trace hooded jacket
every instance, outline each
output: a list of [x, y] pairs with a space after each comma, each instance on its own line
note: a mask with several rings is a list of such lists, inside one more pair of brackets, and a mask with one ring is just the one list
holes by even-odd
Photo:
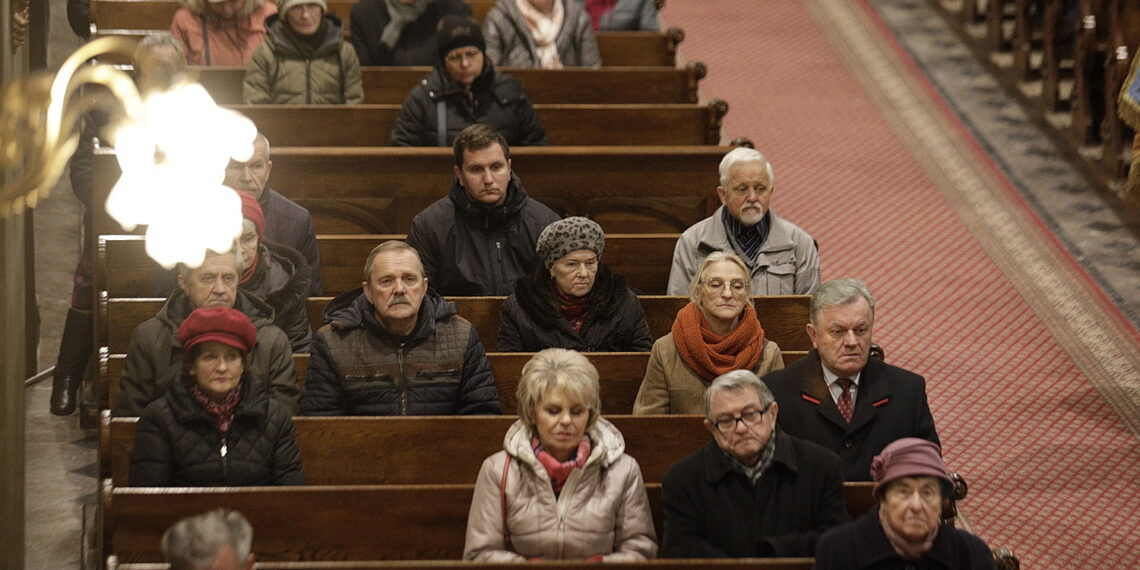
[[240, 285], [241, 289], [266, 302], [274, 311], [274, 321], [288, 336], [294, 353], [308, 353], [312, 340], [312, 331], [308, 321], [306, 303], [310, 289], [308, 264], [300, 253], [289, 247], [262, 240], [258, 247], [258, 265], [249, 281]]
[[286, 24], [278, 13], [266, 20], [267, 33], [264, 43], [256, 49], [245, 73], [243, 84], [243, 101], [248, 104], [358, 104], [364, 101], [361, 71], [355, 50], [342, 39], [343, 26], [336, 14], [325, 14], [323, 24], [316, 34], [323, 34], [315, 49], [294, 33], [285, 29]]
[[507, 295], [513, 291], [515, 281], [532, 271], [539, 262], [535, 250], [538, 237], [548, 224], [561, 218], [548, 207], [529, 197], [516, 174], [512, 173], [503, 204], [491, 206], [472, 200], [458, 181], [454, 181], [448, 195], [432, 204], [413, 218], [407, 240], [419, 253], [432, 289], [442, 295], [460, 296]]
[[815, 570], [993, 570], [995, 566], [992, 551], [980, 538], [950, 525], [942, 524], [930, 549], [918, 560], [905, 560], [895, 552], [886, 536], [879, 519], [879, 507], [876, 506], [856, 520], [830, 530], [820, 538], [816, 551]]
[[[457, 84], [438, 61], [429, 74], [425, 76], [404, 101], [390, 136], [392, 146], [451, 146], [459, 133], [468, 126], [479, 123], [495, 127], [503, 136], [509, 146], [531, 146], [548, 144], [547, 136], [521, 83], [510, 75], [496, 71], [489, 60], [485, 60], [482, 72], [473, 82], [469, 91]], [[438, 110], [440, 102], [445, 107], [444, 140], [440, 145]]]
[[505, 352], [535, 352], [552, 347], [572, 349], [583, 352], [648, 352], [652, 346], [652, 340], [644, 312], [634, 292], [629, 289], [624, 278], [616, 274], [604, 263], [599, 263], [594, 283], [589, 295], [587, 315], [580, 332], [575, 331], [562, 313], [549, 272], [540, 263], [534, 272], [516, 282], [514, 292], [504, 303], [501, 312], [497, 350]]
[[[486, 53], [488, 58], [497, 65], [505, 67], [520, 67], [535, 68], [540, 67], [540, 60], [537, 54], [537, 47], [515, 0], [499, 0], [486, 16], [483, 23], [483, 32], [487, 45]], [[591, 20], [583, 5], [575, 0], [562, 0], [564, 11], [563, 24], [555, 40], [560, 61], [564, 67], [600, 67], [602, 62]]]
[[386, 0], [361, 0], [351, 7], [351, 40], [362, 66], [429, 66], [435, 64], [438, 58], [437, 37], [437, 27], [440, 20], [446, 15], [471, 16], [471, 9], [464, 0], [437, 0], [429, 1], [424, 12], [404, 27], [394, 47], [390, 48], [381, 42], [381, 35], [391, 20]]
[[661, 557], [676, 558], [800, 557], [813, 555], [816, 543], [823, 532], [849, 520], [842, 489], [843, 479], [839, 458], [820, 446], [788, 435], [777, 428], [771, 433], [776, 439], [773, 460], [755, 484], [736, 468], [714, 439], [670, 468], [662, 480], [662, 501], [665, 517], [661, 548]]
[[[178, 328], [191, 311], [190, 301], [181, 289], [177, 289], [168, 298], [156, 316], [138, 325], [132, 333], [121, 376], [119, 393], [114, 410], [115, 416], [139, 416], [147, 405], [164, 395], [182, 374], [182, 349], [177, 339]], [[289, 340], [281, 329], [274, 325], [274, 311], [266, 303], [239, 289], [233, 307], [248, 316], [257, 331], [257, 344], [248, 357], [247, 363], [250, 382], [268, 389], [269, 396], [280, 402], [290, 414], [296, 412], [298, 391]]]
[[[634, 403], [632, 414], [704, 414], [704, 391], [715, 378], [702, 378], [681, 359], [671, 332], [654, 342], [644, 378]], [[782, 353], [776, 342], [765, 338], [760, 358], [750, 370], [759, 376], [784, 368]]]
[[165, 396], [148, 405], [140, 418], [132, 451], [129, 477], [131, 486], [141, 487], [301, 485], [305, 483], [291, 415], [280, 403], [267, 397], [263, 389], [252, 383], [246, 374], [241, 382], [242, 397], [229, 430], [224, 434], [218, 431], [212, 420], [198, 403], [191, 398], [188, 382], [178, 379]]
[[[518, 562], [534, 557], [546, 559], [581, 559], [602, 555], [605, 562], [631, 561], [655, 558], [657, 550], [655, 529], [640, 468], [636, 460], [624, 453], [624, 439], [616, 427], [600, 416], [588, 433], [592, 446], [589, 458], [581, 469], [574, 470], [557, 496], [547, 473], [530, 445], [535, 432], [520, 419], [511, 426], [504, 439], [504, 449], [484, 460], [477, 479], [467, 525], [464, 559], [485, 562]], [[510, 537], [510, 550], [505, 548], [503, 511], [501, 491], [506, 497], [506, 527]], [[510, 460], [505, 486], [500, 492], [504, 463]]]
[[359, 288], [334, 298], [325, 311], [325, 324], [316, 332], [301, 402], [301, 414], [330, 416], [353, 415], [429, 415], [498, 414], [502, 412], [493, 375], [477, 332], [471, 324], [457, 315], [454, 305], [429, 291], [422, 300], [415, 329], [405, 338], [387, 331], [376, 318], [373, 307]]
[[262, 0], [247, 0], [250, 12], [233, 22], [222, 22], [209, 14], [208, 0], [178, 0], [182, 7], [177, 9], [172, 19], [170, 31], [183, 46], [188, 65], [217, 66], [245, 66], [249, 63], [256, 48], [263, 43], [266, 32], [265, 20], [269, 17], [278, 13], [275, 2]]

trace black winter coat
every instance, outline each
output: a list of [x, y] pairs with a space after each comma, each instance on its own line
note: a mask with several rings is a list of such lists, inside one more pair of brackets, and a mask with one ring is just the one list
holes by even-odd
[[289, 339], [294, 353], [308, 353], [312, 342], [312, 331], [309, 324], [306, 303], [310, 289], [308, 264], [300, 253], [284, 245], [263, 241], [259, 246], [258, 265], [249, 281], [240, 285], [241, 289], [265, 301], [274, 311], [274, 323], [285, 332]]
[[627, 286], [624, 278], [614, 273], [607, 265], [599, 263], [595, 281], [589, 297], [586, 319], [580, 332], [574, 331], [560, 309], [558, 297], [548, 271], [540, 263], [534, 272], [516, 282], [514, 292], [504, 303], [501, 312], [497, 350], [505, 352], [535, 352], [551, 347], [572, 349], [583, 352], [649, 352], [653, 343], [643, 310], [635, 294]]
[[537, 239], [546, 226], [561, 218], [554, 211], [528, 196], [518, 177], [512, 173], [505, 201], [497, 206], [490, 206], [471, 200], [456, 180], [447, 195], [416, 215], [412, 222], [406, 242], [418, 251], [431, 287], [441, 295], [454, 296], [509, 295], [513, 290], [515, 281], [531, 272], [539, 264], [535, 250]]
[[359, 288], [335, 298], [325, 310], [326, 325], [317, 330], [301, 400], [301, 414], [331, 416], [354, 415], [422, 415], [501, 414], [502, 410], [492, 372], [476, 330], [468, 321], [457, 316], [454, 304], [430, 292], [424, 297], [415, 328], [406, 338], [390, 334], [377, 320], [372, 306]]
[[883, 531], [879, 518], [879, 507], [876, 506], [858, 519], [830, 530], [821, 538], [818, 544], [814, 569], [819, 570], [991, 570], [995, 568], [992, 551], [981, 539], [967, 532], [945, 524], [940, 526], [932, 547], [919, 561], [907, 561], [896, 554]]
[[437, 63], [437, 25], [444, 15], [472, 16], [471, 9], [464, 0], [435, 0], [428, 3], [425, 11], [415, 20], [407, 24], [402, 31], [394, 47], [390, 48], [379, 41], [382, 33], [391, 20], [385, 0], [361, 0], [351, 7], [351, 40], [362, 66], [430, 66]]
[[[411, 92], [405, 100], [397, 118], [390, 137], [392, 146], [451, 146], [455, 138], [464, 128], [477, 123], [494, 126], [511, 146], [549, 145], [547, 136], [521, 83], [510, 75], [496, 71], [490, 62], [486, 61], [482, 72], [468, 91], [454, 82], [439, 63]], [[444, 101], [446, 112], [444, 145], [439, 143], [437, 103]]]
[[842, 489], [842, 474], [838, 457], [817, 445], [775, 430], [775, 452], [772, 462], [755, 486], [743, 473], [734, 469], [729, 459], [713, 439], [696, 452], [676, 463], [662, 479], [662, 500], [664, 511], [664, 530], [659, 554], [663, 558], [797, 557], [812, 556], [817, 540], [823, 532], [848, 520]]
[[779, 405], [778, 425], [790, 434], [819, 444], [840, 456], [846, 481], [870, 481], [870, 466], [873, 458], [887, 445], [900, 438], [913, 437], [925, 439], [940, 445], [927, 399], [923, 377], [900, 368], [883, 363], [880, 359], [870, 358], [861, 373], [851, 424], [847, 423], [840, 414], [823, 378], [822, 365], [817, 351], [813, 351], [787, 368], [769, 373], [763, 377]]
[[282, 244], [299, 252], [305, 257], [310, 272], [310, 296], [321, 296], [323, 291], [320, 272], [320, 256], [315, 235], [315, 225], [309, 211], [270, 188], [265, 188], [259, 199], [266, 221], [265, 240]]
[[301, 485], [305, 483], [290, 412], [244, 376], [241, 382], [242, 398], [228, 432], [223, 434], [217, 430], [212, 420], [192, 397], [186, 379], [175, 382], [165, 396], [148, 405], [140, 418], [132, 451], [129, 477], [131, 486], [140, 487]]

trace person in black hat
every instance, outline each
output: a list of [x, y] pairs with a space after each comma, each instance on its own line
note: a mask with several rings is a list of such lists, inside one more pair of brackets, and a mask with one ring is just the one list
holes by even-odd
[[500, 132], [510, 146], [548, 145], [547, 136], [521, 83], [510, 75], [496, 71], [485, 55], [486, 44], [478, 23], [473, 18], [450, 15], [441, 20], [437, 33], [438, 59], [433, 69], [406, 98], [390, 136], [393, 146], [451, 146], [457, 135], [468, 126], [478, 123], [490, 125]]
[[251, 381], [246, 359], [258, 341], [257, 332], [249, 318], [238, 310], [220, 306], [193, 310], [178, 328], [178, 340], [183, 348], [182, 373], [166, 394], [146, 407], [139, 421], [130, 463], [129, 485], [148, 487], [194, 486], [300, 485], [304, 482], [290, 409], [268, 396], [263, 384]]

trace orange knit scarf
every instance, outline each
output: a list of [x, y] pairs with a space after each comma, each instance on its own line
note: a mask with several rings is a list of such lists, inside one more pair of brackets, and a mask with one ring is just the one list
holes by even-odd
[[697, 375], [709, 381], [722, 374], [739, 369], [753, 370], [762, 355], [764, 332], [752, 306], [747, 303], [736, 327], [726, 335], [719, 335], [712, 331], [710, 325], [697, 304], [690, 303], [679, 311], [672, 327], [673, 340], [681, 358]]

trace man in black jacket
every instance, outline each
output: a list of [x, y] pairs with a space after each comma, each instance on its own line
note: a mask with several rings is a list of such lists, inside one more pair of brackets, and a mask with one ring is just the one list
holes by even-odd
[[838, 454], [842, 460], [845, 478], [849, 481], [869, 481], [871, 460], [889, 443], [905, 437], [916, 437], [940, 444], [926, 396], [924, 377], [869, 357], [874, 319], [875, 300], [867, 286], [857, 279], [845, 278], [824, 282], [812, 295], [807, 332], [815, 348], [808, 355], [787, 368], [767, 374], [763, 379], [772, 391], [781, 410], [780, 426], [789, 433], [814, 442]]
[[457, 315], [454, 304], [429, 291], [422, 264], [415, 250], [401, 241], [387, 241], [374, 248], [365, 263], [363, 287], [336, 297], [325, 310], [325, 324], [316, 333], [300, 403], [303, 415], [419, 415], [498, 414], [502, 412], [490, 365], [474, 325]]
[[759, 378], [749, 370], [736, 370], [717, 377], [704, 392], [705, 426], [714, 438], [698, 451], [676, 463], [662, 479], [664, 526], [660, 555], [666, 558], [790, 557], [811, 556], [822, 532], [848, 520], [842, 489], [842, 474], [838, 456], [817, 445], [790, 435], [777, 428], [777, 415], [781, 409]]
[[448, 194], [415, 216], [407, 240], [418, 252], [435, 291], [442, 295], [460, 296], [509, 295], [517, 279], [531, 272], [539, 262], [535, 250], [538, 238], [547, 225], [561, 218], [558, 214], [529, 196], [512, 170], [508, 144], [495, 129], [486, 125], [472, 125], [459, 134], [455, 142], [455, 180]]

